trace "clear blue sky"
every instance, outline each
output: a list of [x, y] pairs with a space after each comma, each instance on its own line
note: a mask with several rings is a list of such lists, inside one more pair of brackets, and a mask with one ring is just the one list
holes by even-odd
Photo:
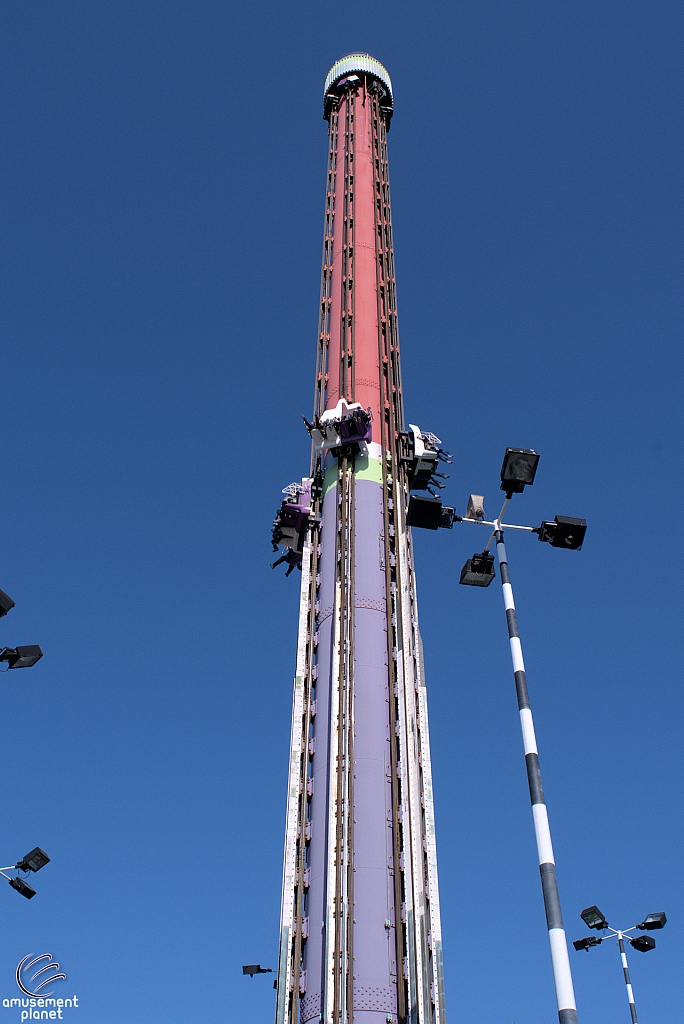
[[[578, 911], [595, 902], [617, 926], [664, 909], [670, 919], [654, 953], [630, 955], [642, 1024], [680, 1024], [682, 962], [682, 549], [676, 517], [684, 501], [682, 442], [682, 140], [684, 9], [680, 3], [613, 0], [298, 3], [119, 0], [5, 3], [0, 21], [2, 434], [1, 586], [18, 604], [0, 626], [4, 644], [40, 642], [46, 655], [35, 669], [3, 677], [1, 858], [7, 864], [39, 842], [51, 855], [31, 903], [1, 885], [0, 998], [14, 995], [13, 968], [26, 953], [50, 951], [61, 961], [82, 1004], [71, 1019], [82, 1024], [269, 1024], [274, 1004], [270, 978], [242, 978], [243, 962], [275, 966], [298, 581], [270, 570], [269, 530], [282, 487], [308, 469], [308, 439], [299, 416], [311, 412], [326, 159], [321, 87], [332, 61], [356, 48], [383, 60], [395, 83], [396, 112], [389, 140], [406, 407], [410, 420], [438, 433], [455, 457], [446, 497], [463, 512], [469, 491], [483, 493], [494, 512], [504, 446], [532, 446], [542, 453], [536, 484], [516, 503], [519, 520], [534, 524], [557, 513], [584, 516], [590, 524], [582, 553], [562, 553], [523, 536], [510, 537], [509, 550], [569, 938], [586, 934]], [[476, 545], [464, 527], [416, 538], [432, 734], [448, 1011], [451, 1024], [544, 1024], [557, 1018], [500, 590], [458, 587], [458, 569]], [[581, 1024], [629, 1020], [617, 953], [607, 947], [572, 956]]]

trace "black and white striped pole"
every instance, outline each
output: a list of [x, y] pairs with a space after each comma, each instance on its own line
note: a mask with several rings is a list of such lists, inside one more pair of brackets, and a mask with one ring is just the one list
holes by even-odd
[[461, 573], [460, 584], [487, 587], [494, 578], [494, 558], [488, 549], [495, 540], [502, 585], [531, 802], [559, 1019], [559, 1024], [577, 1024], [577, 1013], [566, 938], [562, 917], [551, 836], [541, 777], [536, 739], [504, 539], [504, 528], [538, 534], [538, 539], [555, 546], [577, 551], [581, 548], [586, 530], [585, 520], [556, 516], [554, 522], [543, 522], [539, 528], [502, 523], [503, 514], [513, 494], [522, 493], [524, 487], [533, 483], [539, 456], [534, 450], [507, 448], [501, 471], [501, 489], [506, 492], [506, 498], [498, 518], [490, 522], [485, 519], [483, 496], [471, 495], [465, 517], [455, 515], [454, 510], [443, 506], [439, 498], [410, 496], [407, 525], [436, 529], [440, 527], [451, 528], [454, 522], [468, 522], [491, 527], [493, 531], [485, 548], [467, 561]]
[[626, 986], [632, 1024], [638, 1024], [632, 987], [629, 974], [628, 964], [624, 947], [623, 933], [618, 933], [618, 944], [621, 956], [624, 978]]
[[590, 928], [603, 931], [604, 935], [599, 938], [592, 936], [573, 942], [576, 950], [586, 950], [612, 938], [617, 939], [627, 994], [632, 1024], [638, 1024], [636, 1009], [624, 944], [624, 938], [627, 937], [631, 945], [639, 951], [646, 952], [655, 948], [655, 940], [648, 935], [629, 936], [629, 933], [636, 930], [650, 931], [664, 928], [667, 920], [665, 913], [661, 912], [650, 914], [639, 924], [625, 930], [618, 930], [611, 928], [600, 910], [594, 905], [582, 911], [580, 916]]
[[506, 614], [512, 662], [517, 696], [539, 865], [560, 1024], [577, 1024], [577, 1013], [565, 931], [563, 924], [550, 829], [541, 776], [535, 732], [526, 679], [526, 675], [506, 552], [500, 520], [496, 520], [495, 530], [496, 546]]

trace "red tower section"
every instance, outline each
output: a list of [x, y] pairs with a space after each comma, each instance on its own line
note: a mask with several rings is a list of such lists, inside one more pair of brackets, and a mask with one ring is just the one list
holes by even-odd
[[335, 219], [332, 252], [332, 283], [326, 408], [333, 407], [342, 396], [372, 409], [374, 422], [381, 423], [378, 336], [378, 282], [376, 250], [375, 176], [373, 162], [373, 143], [377, 143], [377, 126], [373, 124], [373, 105], [364, 82], [356, 90], [342, 93], [337, 116], [335, 194], [344, 206]]

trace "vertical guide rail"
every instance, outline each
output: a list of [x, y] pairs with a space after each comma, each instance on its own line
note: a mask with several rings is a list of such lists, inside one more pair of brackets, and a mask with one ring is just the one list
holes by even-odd
[[[309, 837], [308, 812], [310, 795], [308, 788], [312, 751], [309, 743], [315, 706], [316, 651], [314, 638], [315, 634], [320, 528], [320, 490], [316, 485], [321, 472], [320, 458], [312, 447], [311, 463], [313, 520], [303, 553], [296, 673], [294, 686], [283, 879], [275, 1022], [279, 1024], [299, 1024], [300, 984], [305, 933], [308, 843]], [[325, 219], [321, 279], [314, 412], [314, 417], [324, 412], [331, 294], [334, 198], [338, 120], [338, 111], [334, 108], [330, 115]]]
[[[325, 982], [323, 998], [323, 1020], [332, 1024], [351, 1024], [353, 1017], [353, 822], [354, 815], [353, 772], [354, 639], [353, 634], [354, 596], [354, 545], [353, 541], [354, 461], [344, 456], [338, 460], [336, 554], [338, 573], [334, 613], [334, 640], [330, 748], [331, 755], [328, 820], [328, 847], [325, 966]], [[342, 261], [340, 345], [340, 398], [354, 401], [354, 376], [352, 369], [354, 346], [354, 169], [356, 88], [350, 83], [345, 92], [344, 113], [344, 193], [342, 215]]]
[[427, 705], [411, 547], [411, 534], [404, 521], [408, 489], [399, 451], [398, 432], [404, 428], [404, 422], [389, 181], [385, 122], [380, 112], [377, 92], [371, 92], [374, 167], [380, 378], [383, 415], [382, 458], [390, 700], [393, 813], [393, 857], [399, 1022], [410, 1024], [442, 1024], [446, 1023], [431, 767], [428, 732]]
[[303, 927], [306, 880], [308, 779], [310, 762], [309, 737], [312, 713], [316, 575], [318, 558], [318, 524], [314, 523], [303, 549], [296, 673], [294, 685], [287, 809], [276, 1005], [275, 1024], [297, 1024], [299, 1013]]
[[[316, 376], [313, 413], [314, 420], [325, 411], [325, 397], [326, 393], [328, 346], [330, 338], [329, 325], [332, 279], [335, 181], [338, 125], [338, 110], [335, 105], [330, 116], [325, 221], [322, 260]], [[316, 467], [316, 454], [312, 444], [311, 466], [312, 476]]]
[[337, 955], [337, 935], [335, 927], [337, 894], [336, 883], [337, 825], [337, 797], [339, 769], [339, 752], [338, 745], [340, 710], [339, 702], [340, 676], [339, 652], [342, 644], [340, 612], [341, 600], [341, 585], [339, 580], [336, 584], [333, 617], [333, 643], [331, 688], [330, 692], [329, 787], [327, 834], [327, 855], [325, 929], [325, 969], [321, 1019], [328, 1024], [332, 1019], [335, 998]]
[[384, 127], [380, 113], [378, 95], [376, 89], [369, 92], [372, 112], [371, 121], [374, 185], [379, 380], [380, 384], [381, 436], [378, 440], [382, 448], [381, 464], [383, 503], [383, 536], [388, 657], [388, 682], [389, 700], [392, 812], [392, 858], [396, 984], [397, 988], [397, 1015], [401, 1024], [407, 1020], [407, 986], [403, 971], [406, 955], [406, 927], [402, 912], [405, 902], [401, 801], [400, 763], [405, 764], [400, 757], [398, 689], [396, 656], [398, 648], [397, 633], [396, 530], [392, 482], [390, 467], [396, 454], [397, 423], [395, 402], [389, 399], [392, 395], [391, 344], [388, 329], [388, 309], [384, 282], [387, 275], [387, 258], [384, 226], [383, 169], [381, 154], [381, 136]]
[[409, 581], [410, 576], [408, 538], [403, 512], [407, 495], [407, 490], [398, 449], [398, 431], [404, 429], [396, 295], [396, 287], [385, 122], [379, 117], [378, 147], [379, 209], [380, 288], [384, 299], [383, 323], [387, 341], [387, 395], [391, 428], [388, 485], [392, 493], [390, 532], [393, 542], [390, 560], [394, 565], [392, 620], [396, 630], [395, 645], [398, 749], [399, 761], [395, 768], [399, 781], [399, 802], [397, 813], [401, 823], [401, 853], [400, 864], [403, 874], [403, 902], [399, 910], [404, 930], [404, 960], [400, 967], [406, 991], [406, 1024], [428, 1024], [430, 1017], [425, 987], [422, 983], [424, 952], [416, 919], [424, 912], [425, 900], [424, 883], [419, 846], [420, 785], [418, 759], [418, 741], [414, 699], [415, 685]]
[[[398, 534], [397, 553], [399, 612], [396, 620], [401, 623], [401, 644], [398, 661], [399, 691], [401, 696], [400, 725], [403, 741], [402, 748], [402, 809], [404, 845], [403, 850], [407, 876], [405, 910], [408, 941], [408, 969], [410, 1022], [420, 1024], [430, 1021], [429, 1000], [424, 983], [424, 962], [426, 951], [421, 923], [425, 910], [425, 882], [422, 868], [423, 855], [420, 827], [420, 811], [419, 740], [415, 709], [415, 659], [410, 588], [411, 573], [410, 556], [407, 532], [400, 530]], [[402, 507], [405, 500], [404, 494], [399, 494], [397, 504]]]
[[629, 973], [627, 960], [624, 945], [622, 933], [618, 933], [618, 943], [620, 952], [623, 971], [627, 992], [630, 1010], [632, 1024], [638, 1024], [637, 1016], [635, 1006], [633, 992]]
[[560, 1024], [577, 1024], [576, 1006], [565, 932], [562, 917], [553, 850], [540, 770], [534, 725], [528, 694], [525, 669], [502, 529], [499, 523], [495, 535], [518, 703], [540, 870]]
[[[353, 530], [355, 493], [354, 459], [342, 459], [346, 490], [344, 495], [347, 530], [341, 539], [345, 541], [343, 553], [345, 559], [342, 576], [346, 594], [346, 631], [345, 644], [346, 666], [345, 678], [347, 683], [344, 724], [346, 739], [343, 762], [345, 773], [345, 854], [339, 870], [344, 872], [345, 899], [342, 907], [344, 934], [344, 965], [346, 973], [340, 980], [347, 985], [338, 1023], [353, 1022], [354, 962], [353, 952], [354, 916], [354, 724], [354, 620], [355, 597], [354, 574], [354, 534]], [[346, 353], [347, 376], [343, 377], [346, 396], [355, 402], [355, 373], [353, 363], [355, 356], [355, 226], [354, 180], [355, 172], [357, 90], [353, 86], [347, 93], [346, 111], [347, 117], [347, 143], [345, 147], [342, 308], [344, 320], [341, 336], [342, 348]]]
[[334, 643], [330, 727], [330, 774], [328, 820], [328, 855], [326, 929], [326, 964], [323, 1020], [332, 1024], [345, 1024], [349, 1020], [351, 965], [349, 938], [353, 916], [351, 910], [353, 893], [350, 878], [352, 867], [352, 831], [353, 809], [351, 804], [353, 767], [351, 759], [353, 699], [350, 676], [353, 666], [351, 634], [350, 598], [354, 598], [351, 574], [352, 549], [350, 505], [352, 499], [353, 469], [343, 457], [338, 465], [337, 504], [338, 519], [337, 558], [339, 564], [334, 613]]
[[423, 840], [425, 859], [426, 894], [428, 901], [427, 924], [428, 928], [427, 943], [430, 952], [429, 961], [429, 984], [435, 1024], [445, 1024], [446, 1016], [441, 927], [437, 863], [435, 822], [428, 720], [427, 695], [424, 670], [422, 641], [417, 624], [417, 592], [414, 572], [413, 577], [413, 598], [416, 615], [416, 638], [418, 671], [416, 684], [417, 716], [420, 738], [420, 757], [423, 816]]
[[407, 992], [406, 1021], [410, 1024], [428, 1024], [430, 1016], [423, 979], [424, 950], [417, 919], [425, 909], [424, 882], [419, 845], [420, 786], [418, 756], [418, 730], [415, 715], [415, 679], [412, 640], [412, 624], [409, 539], [404, 514], [408, 491], [398, 449], [398, 431], [404, 427], [391, 212], [385, 124], [381, 120], [379, 126], [380, 217], [382, 262], [381, 286], [385, 301], [385, 316], [388, 345], [388, 393], [391, 421], [394, 427], [391, 443], [391, 481], [395, 544], [395, 582], [393, 617], [396, 627], [397, 704], [398, 708], [400, 802], [399, 813], [402, 824], [402, 861], [404, 876], [404, 902], [400, 910], [406, 931], [403, 971]]

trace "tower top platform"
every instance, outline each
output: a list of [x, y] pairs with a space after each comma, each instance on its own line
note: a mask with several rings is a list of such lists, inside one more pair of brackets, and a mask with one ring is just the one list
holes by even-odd
[[332, 101], [337, 91], [336, 86], [341, 80], [353, 75], [360, 73], [370, 76], [380, 83], [385, 92], [384, 101], [382, 105], [387, 114], [387, 122], [391, 118], [393, 106], [393, 96], [391, 79], [384, 65], [367, 53], [358, 52], [349, 54], [335, 62], [326, 77], [324, 91], [324, 118], [329, 118]]

